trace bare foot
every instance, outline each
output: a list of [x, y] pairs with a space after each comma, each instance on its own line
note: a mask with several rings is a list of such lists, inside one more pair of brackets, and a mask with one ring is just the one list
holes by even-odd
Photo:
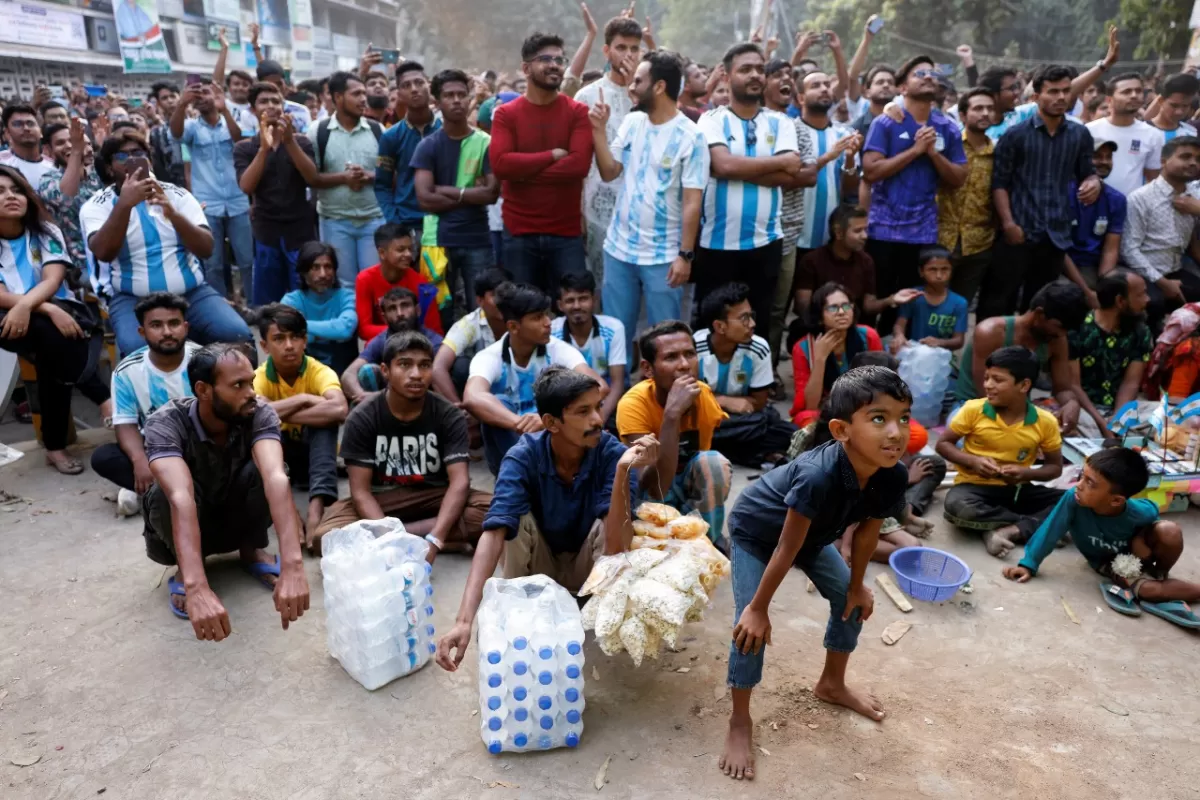
[[722, 755], [719, 761], [719, 769], [732, 778], [739, 780], [753, 780], [755, 775], [753, 756], [751, 752], [752, 744], [752, 719], [748, 716], [743, 718], [731, 717], [728, 735]]
[[1017, 532], [1016, 526], [1006, 526], [995, 530], [985, 532], [983, 538], [985, 546], [988, 552], [995, 557], [1003, 559], [1011, 552], [1015, 545], [1009, 535]]
[[837, 686], [819, 681], [813, 688], [813, 695], [825, 702], [845, 707], [877, 722], [882, 720], [886, 713], [879, 702], [872, 696], [868, 694], [861, 694], [850, 689], [843, 684]]
[[913, 535], [919, 538], [925, 539], [930, 538], [934, 525], [931, 521], [916, 516], [912, 516], [903, 526], [904, 530]]

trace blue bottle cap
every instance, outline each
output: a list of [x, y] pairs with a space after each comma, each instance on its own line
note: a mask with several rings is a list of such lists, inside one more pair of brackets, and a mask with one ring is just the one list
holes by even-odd
[[494, 650], [488, 652], [486, 657], [488, 663], [494, 665], [499, 664], [502, 657], [500, 652]]
[[498, 731], [502, 725], [502, 721], [497, 717], [491, 717], [488, 722], [488, 726], [491, 731]]
[[528, 642], [526, 638], [521, 636], [519, 636], [513, 639], [512, 643], [515, 649], [520, 650], [524, 650], [527, 646]]
[[431, 574], [432, 570], [432, 566], [429, 562], [424, 562], [425, 573], [427, 576]]
[[502, 746], [500, 741], [494, 740], [488, 745], [488, 751], [492, 754], [498, 754], [502, 752]]
[[528, 710], [523, 707], [518, 707], [514, 712], [514, 717], [516, 721], [520, 722], [524, 722], [528, 717]]
[[549, 647], [541, 647], [538, 652], [539, 657], [544, 660], [548, 660], [553, 658], [554, 654], [553, 648]]
[[436, 652], [436, 646], [431, 642], [427, 643], [428, 650], [430, 655], [434, 655]]
[[521, 733], [514, 736], [513, 742], [515, 746], [523, 748], [528, 744], [528, 738], [525, 734]]
[[543, 695], [538, 698], [538, 707], [543, 710], [549, 710], [553, 703], [552, 698], [545, 695]]
[[567, 712], [565, 716], [567, 722], [573, 725], [578, 723], [580, 720], [580, 713], [576, 710], [572, 709]]
[[527, 688], [523, 687], [516, 687], [513, 691], [514, 698], [518, 701], [524, 701], [528, 694]]
[[548, 715], [544, 715], [540, 720], [540, 727], [544, 730], [549, 730], [553, 727], [554, 721], [552, 717]]
[[575, 641], [570, 641], [567, 646], [567, 653], [573, 656], [579, 655], [581, 651], [581, 647], [580, 643]]
[[513, 665], [513, 673], [519, 676], [525, 675], [528, 670], [527, 664], [523, 661], [516, 661]]
[[574, 703], [578, 701], [579, 697], [579, 690], [573, 687], [569, 687], [565, 692], [564, 695], [567, 702]]
[[435, 635], [435, 627], [431, 624], [426, 625], [426, 632], [427, 636], [432, 637]]
[[538, 681], [543, 685], [548, 685], [552, 683], [553, 679], [553, 674], [548, 671], [542, 671], [538, 676]]
[[570, 679], [574, 680], [580, 678], [581, 672], [578, 666], [571, 664], [566, 669], [566, 676]]
[[496, 696], [492, 696], [488, 698], [487, 703], [488, 709], [494, 711], [498, 710], [501, 704], [501, 698]]
[[565, 738], [565, 742], [568, 747], [573, 748], [578, 746], [579, 742], [579, 736], [574, 733], [569, 733]]
[[489, 688], [497, 688], [501, 686], [502, 680], [501, 676], [495, 673], [491, 673], [488, 678], [488, 684]]
[[550, 736], [546, 735], [541, 735], [538, 740], [538, 747], [541, 749], [550, 749], [552, 745], [552, 740]]
[[426, 595], [427, 597], [431, 597], [433, 593], [433, 591], [432, 586], [427, 584], [426, 587]]

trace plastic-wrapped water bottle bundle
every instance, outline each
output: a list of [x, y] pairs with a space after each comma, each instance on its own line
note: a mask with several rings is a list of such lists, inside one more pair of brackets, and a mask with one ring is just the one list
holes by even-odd
[[423, 539], [407, 533], [399, 520], [388, 518], [380, 520], [364, 520], [326, 534], [321, 543], [328, 649], [346, 671], [367, 689], [374, 690], [425, 665], [435, 650], [430, 566], [425, 559], [429, 544]]
[[952, 355], [949, 350], [913, 342], [909, 342], [899, 353], [899, 375], [907, 384], [913, 396], [912, 416], [923, 425], [930, 427], [939, 425], [943, 400], [949, 382]]
[[494, 754], [577, 746], [583, 731], [584, 691], [584, 632], [578, 605], [568, 591], [544, 575], [505, 580], [492, 577], [486, 582], [478, 615], [479, 676], [481, 736], [487, 749]]

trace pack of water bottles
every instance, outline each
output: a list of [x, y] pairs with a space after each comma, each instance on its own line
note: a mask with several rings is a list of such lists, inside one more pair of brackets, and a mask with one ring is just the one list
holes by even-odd
[[934, 347], [910, 341], [898, 354], [900, 376], [907, 384], [913, 396], [912, 416], [925, 427], [933, 427], [939, 425], [944, 397], [949, 383], [952, 353], [944, 348]]
[[489, 753], [518, 752], [578, 746], [583, 730], [584, 692], [584, 632], [578, 605], [568, 591], [544, 575], [505, 580], [492, 577], [486, 582], [478, 615], [478, 635], [481, 736]]
[[328, 650], [351, 676], [371, 691], [423, 666], [435, 651], [430, 566], [425, 559], [429, 545], [424, 539], [407, 533], [399, 519], [362, 520], [323, 536], [321, 567], [323, 573]]

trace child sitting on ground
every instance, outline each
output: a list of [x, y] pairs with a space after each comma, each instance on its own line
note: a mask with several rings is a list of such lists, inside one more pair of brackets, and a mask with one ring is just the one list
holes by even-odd
[[[899, 462], [908, 442], [911, 395], [907, 386], [894, 371], [879, 367], [863, 367], [846, 372], [833, 384], [827, 403], [832, 440], [767, 473], [744, 490], [728, 519], [732, 545], [736, 621], [727, 671], [733, 706], [728, 735], [719, 768], [735, 779], [754, 778], [750, 700], [753, 688], [761, 681], [765, 646], [770, 644], [772, 631], [768, 611], [773, 596], [793, 564], [805, 572], [831, 607], [824, 643], [826, 654], [824, 669], [812, 692], [818, 699], [847, 707], [877, 722], [885, 716], [880, 704], [868, 695], [851, 690], [844, 682], [849, 655], [855, 649], [863, 622], [871, 616], [874, 597], [864, 582], [866, 567], [876, 547], [882, 519], [902, 512], [908, 472]], [[850, 524], [857, 524], [850, 566], [841, 558], [835, 543]]]
[[[1039, 369], [1037, 356], [1021, 346], [1008, 346], [992, 352], [986, 359], [984, 381], [985, 398], [970, 400], [961, 407], [939, 439], [935, 449], [940, 456], [960, 467], [955, 483], [945, 498], [944, 513], [946, 520], [960, 527], [982, 531], [989, 554], [1003, 559], [1015, 545], [1027, 541], [1061, 497], [1063, 491], [1032, 483], [1052, 481], [1062, 473], [1062, 441], [1057, 420], [1051, 413], [1035, 406], [1028, 396]], [[1041, 451], [1044, 466], [1032, 467]]]
[[921, 249], [918, 259], [920, 273], [924, 286], [916, 287], [921, 293], [898, 309], [890, 350], [896, 354], [910, 339], [926, 345], [955, 351], [963, 346], [968, 323], [968, 301], [949, 289], [952, 268], [949, 251], [938, 245]]
[[1145, 610], [1187, 627], [1200, 627], [1200, 620], [1184, 603], [1200, 601], [1200, 584], [1168, 578], [1169, 569], [1178, 561], [1184, 547], [1180, 525], [1159, 519], [1158, 507], [1149, 499], [1131, 499], [1146, 487], [1149, 475], [1144, 458], [1133, 450], [1117, 447], [1096, 452], [1086, 462], [1079, 485], [1067, 491], [1030, 540], [1019, 565], [1004, 568], [1004, 577], [1022, 583], [1036, 575], [1044, 559], [1051, 553], [1060, 539], [1069, 532], [1088, 564], [1106, 579], [1099, 584], [1107, 603], [1122, 614], [1139, 615], [1138, 599]]

